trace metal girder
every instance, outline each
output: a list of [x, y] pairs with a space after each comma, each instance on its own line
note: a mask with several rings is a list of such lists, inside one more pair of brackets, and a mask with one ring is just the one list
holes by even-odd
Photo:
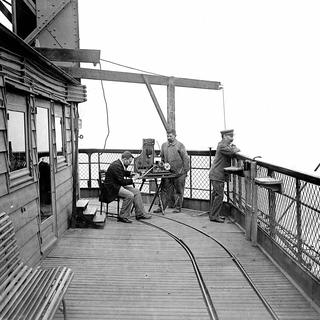
[[36, 14], [36, 6], [34, 2], [30, 0], [22, 0], [29, 9], [35, 16]]
[[56, 17], [71, 1], [72, 0], [65, 0], [55, 9], [57, 10], [52, 11], [49, 15], [44, 18], [42, 24], [40, 25], [25, 38], [25, 42], [31, 44], [39, 34], [39, 33], [47, 27]]
[[160, 85], [164, 85], [168, 86], [170, 80], [172, 85], [179, 87], [197, 88], [202, 89], [219, 90], [222, 88], [220, 82], [182, 78], [170, 77], [153, 75], [122, 72], [84, 68], [70, 67], [72, 68], [65, 67], [64, 70], [72, 76], [76, 78], [89, 79], [109, 81], [121, 82], [136, 83], [140, 83], [145, 84], [145, 78], [149, 84]]
[[47, 58], [52, 61], [69, 62], [81, 62], [92, 63], [96, 64], [100, 62], [100, 50], [82, 49], [75, 49], [53, 48], [49, 48], [37, 47], [36, 50]]
[[11, 13], [4, 4], [0, 1], [0, 10], [7, 19], [11, 22], [12, 22], [12, 15]]

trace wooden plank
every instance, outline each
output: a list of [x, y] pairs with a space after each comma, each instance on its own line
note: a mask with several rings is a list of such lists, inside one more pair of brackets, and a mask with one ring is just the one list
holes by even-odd
[[137, 83], [145, 84], [144, 77], [145, 77], [149, 84], [160, 85], [169, 85], [169, 79], [174, 86], [180, 87], [197, 88], [202, 89], [221, 90], [221, 83], [214, 81], [200, 80], [184, 78], [180, 78], [161, 76], [142, 74], [122, 72], [103, 70], [91, 69], [87, 68], [83, 68], [69, 67], [71, 68], [64, 67], [62, 69], [72, 76], [76, 78], [89, 79], [120, 82]]
[[[69, 319], [116, 319], [129, 320], [166, 319], [209, 319], [208, 314], [188, 257], [178, 244], [162, 232], [136, 221], [131, 224], [117, 223], [115, 219], [107, 218], [104, 229], [69, 229], [42, 264], [46, 266], [55, 266], [63, 263], [75, 270], [75, 278], [68, 291], [67, 300]], [[206, 236], [202, 236], [189, 228], [158, 217], [154, 216], [150, 221], [173, 232], [191, 248], [195, 255], [220, 319], [242, 319], [251, 320], [271, 318], [251, 287], [225, 251]], [[251, 246], [237, 226], [231, 223], [215, 224], [209, 221], [207, 216], [189, 210], [178, 215], [167, 213], [168, 216], [198, 228], [215, 237], [222, 243], [227, 243], [230, 250], [234, 252], [258, 287], [279, 317], [288, 319], [311, 320], [319, 319], [319, 314], [300, 293], [260, 250]], [[62, 315], [57, 315], [55, 319], [60, 319]]]
[[157, 111], [159, 116], [166, 131], [169, 129], [167, 121], [164, 116], [162, 112], [162, 110], [159, 104], [155, 94], [151, 86], [148, 82], [148, 80], [143, 76], [146, 85], [150, 95], [156, 108], [156, 112]]
[[55, 48], [51, 48], [37, 47], [39, 48], [35, 48], [38, 52], [45, 56], [48, 59], [52, 61], [73, 62], [83, 62], [92, 63], [96, 64], [100, 62], [100, 50], [86, 49], [75, 49]]

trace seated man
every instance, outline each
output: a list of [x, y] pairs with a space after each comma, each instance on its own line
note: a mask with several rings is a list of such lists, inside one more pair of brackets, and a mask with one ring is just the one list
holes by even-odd
[[129, 151], [125, 151], [122, 155], [121, 158], [111, 163], [106, 172], [104, 184], [108, 191], [106, 195], [106, 202], [111, 202], [118, 196], [122, 197], [124, 200], [118, 217], [118, 221], [126, 223], [130, 223], [133, 222], [128, 219], [130, 215], [132, 204], [134, 204], [135, 210], [135, 215], [137, 220], [144, 219], [150, 219], [151, 215], [145, 213], [141, 195], [140, 190], [133, 187], [133, 181], [139, 178], [139, 175], [136, 175], [130, 178], [131, 174], [127, 169], [133, 159], [132, 155]]

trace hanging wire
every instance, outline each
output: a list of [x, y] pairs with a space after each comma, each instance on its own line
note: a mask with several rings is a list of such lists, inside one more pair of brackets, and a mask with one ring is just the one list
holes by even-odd
[[223, 112], [224, 126], [224, 130], [226, 130], [226, 118], [225, 103], [224, 88], [223, 86], [222, 88], [222, 92]]
[[154, 75], [168, 77], [160, 74], [159, 74], [143, 70], [135, 68], [121, 64], [108, 60], [100, 58], [100, 60], [106, 62], [119, 66], [129, 69], [142, 72], [145, 73], [151, 74]]
[[[107, 119], [107, 133], [104, 143], [103, 150], [105, 149], [108, 138], [110, 133], [109, 118], [108, 105], [105, 93], [104, 85], [102, 80], [100, 80], [103, 94], [104, 101], [105, 103]], [[99, 67], [101, 71], [101, 63], [99, 63]]]

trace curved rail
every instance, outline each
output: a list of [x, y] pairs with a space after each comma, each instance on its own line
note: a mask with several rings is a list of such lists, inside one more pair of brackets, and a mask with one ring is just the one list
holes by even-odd
[[195, 258], [190, 248], [185, 244], [183, 240], [179, 238], [167, 230], [163, 228], [146, 221], [140, 221], [143, 223], [158, 229], [166, 233], [182, 246], [181, 247], [187, 252], [187, 253], [193, 266], [199, 285], [205, 302], [207, 307], [208, 312], [211, 320], [219, 320], [219, 318], [215, 309], [209, 292], [206, 286]]
[[[241, 263], [238, 259], [228, 248], [215, 238], [195, 227], [189, 225], [183, 222], [173, 219], [174, 218], [165, 217], [162, 215], [155, 215], [158, 217], [165, 219], [170, 220], [185, 226], [194, 230], [200, 233], [209, 238], [215, 242], [226, 251], [236, 265], [244, 276], [261, 301], [271, 316], [274, 320], [279, 320], [279, 318], [273, 310], [269, 303], [266, 300], [261, 293], [248, 274], [245, 270]], [[170, 235], [172, 234], [166, 230], [162, 228], [149, 223], [144, 222], [144, 223], [149, 224], [157, 228], [162, 230]], [[211, 303], [212, 303], [211, 297], [209, 295], [210, 299]], [[177, 237], [173, 235], [173, 237], [177, 238], [178, 239]], [[179, 241], [183, 242], [180, 238]], [[215, 319], [219, 319], [217, 318], [212, 318]], [[199, 270], [200, 276], [201, 274]], [[214, 307], [213, 308], [215, 311]]]

